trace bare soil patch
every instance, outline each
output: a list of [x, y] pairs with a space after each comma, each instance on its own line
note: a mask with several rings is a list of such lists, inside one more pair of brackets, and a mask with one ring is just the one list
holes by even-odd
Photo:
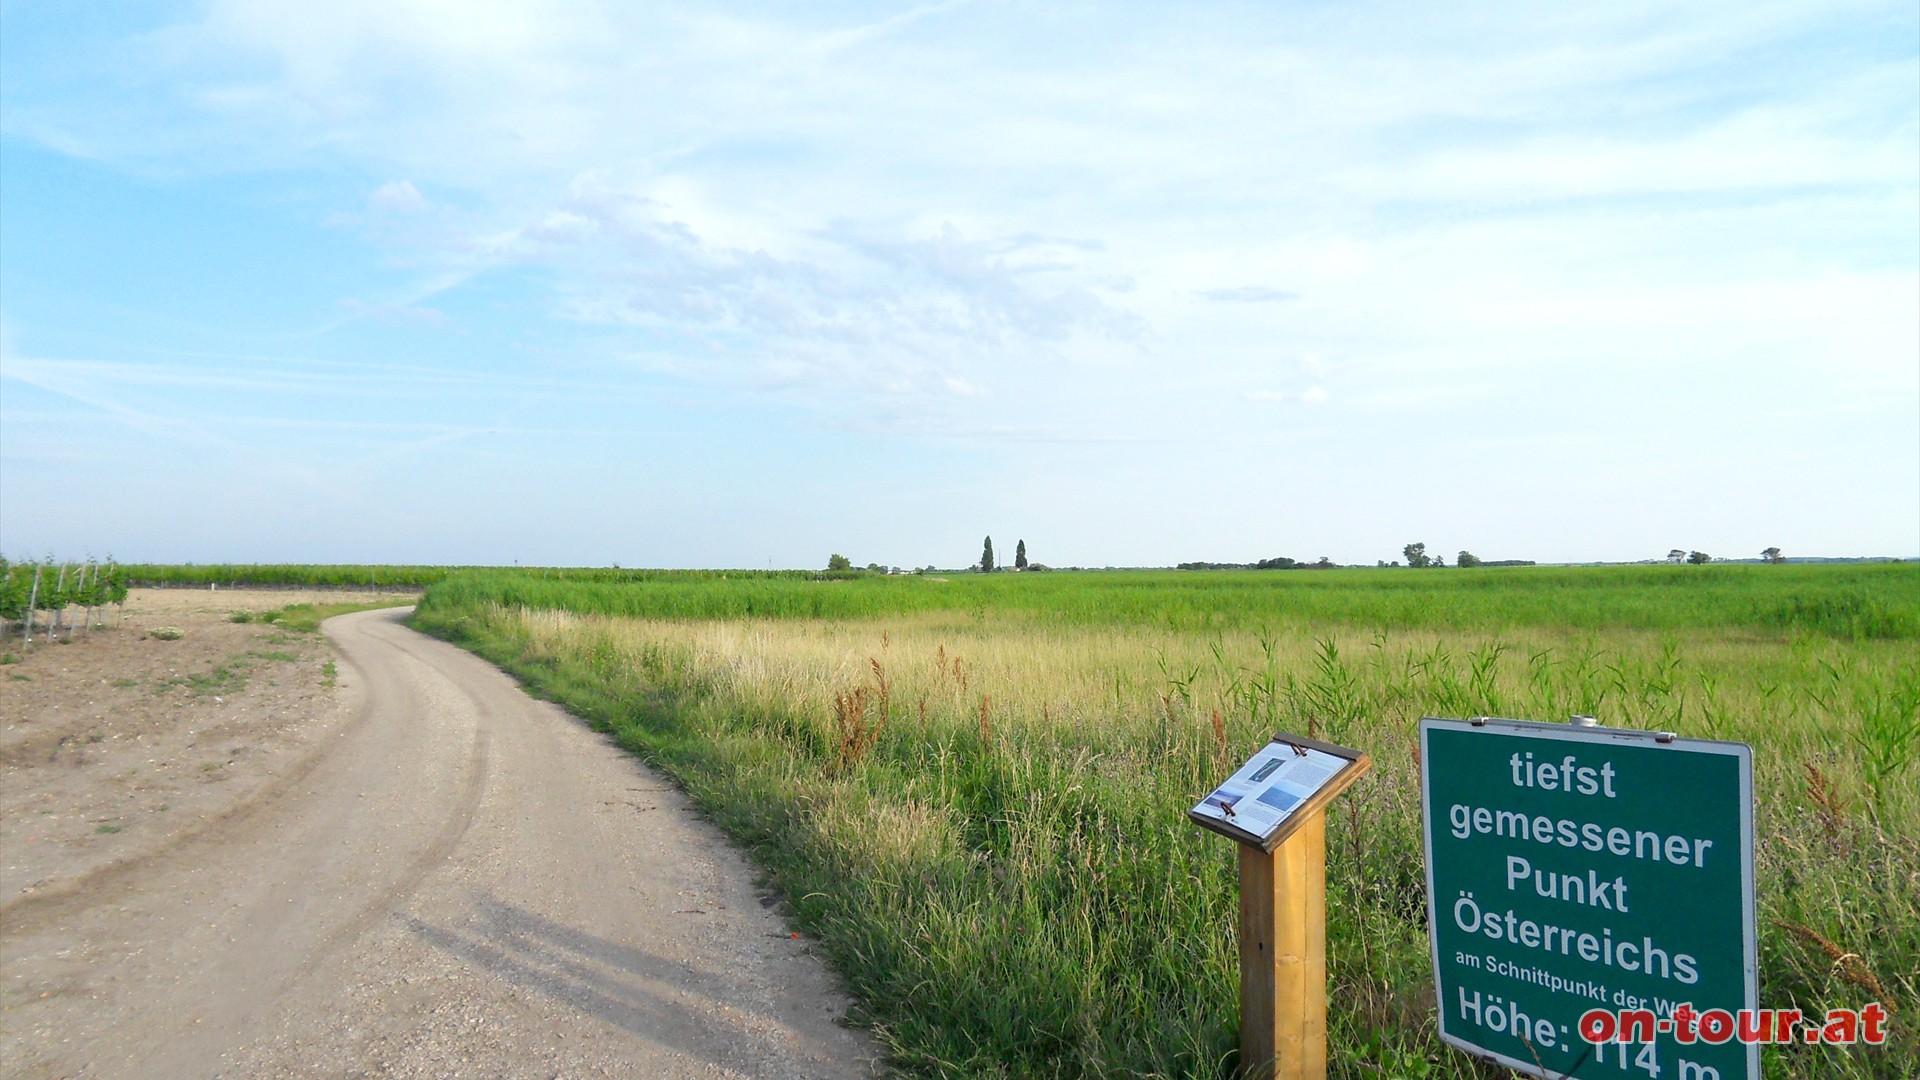
[[[340, 594], [300, 591], [142, 589], [131, 592], [123, 611], [105, 610], [104, 627], [59, 643], [0, 642], [0, 653], [14, 661], [0, 665], [0, 911], [26, 898], [70, 889], [102, 870], [164, 849], [245, 804], [347, 718], [331, 647], [320, 634], [257, 621], [234, 622], [236, 611], [253, 616], [297, 603], [337, 603]], [[178, 640], [156, 640], [148, 630], [171, 626], [184, 632]], [[353, 602], [380, 602], [380, 596], [354, 594]], [[411, 595], [394, 594], [394, 604], [411, 603]]]
[[[850, 1080], [873, 1075], [871, 1041], [842, 1025], [848, 1003], [808, 943], [782, 923], [747, 863], [679, 790], [555, 705], [537, 700], [481, 659], [401, 626], [405, 611], [364, 611], [328, 621], [325, 638], [275, 638], [270, 627], [222, 622], [227, 601], [166, 597], [142, 615], [186, 631], [178, 642], [141, 643], [134, 628], [118, 639], [48, 647], [30, 661], [71, 681], [70, 696], [29, 697], [35, 719], [10, 722], [15, 748], [54, 731], [81, 732], [85, 760], [30, 752], [8, 767], [7, 809], [24, 800], [58, 822], [39, 834], [9, 837], [6, 858], [47, 878], [0, 908], [0, 1068], [20, 1080], [352, 1076], [646, 1076], [665, 1080], [761, 1077]], [[110, 845], [144, 835], [165, 848], [144, 859]], [[74, 656], [91, 647], [105, 657], [82, 675]], [[331, 690], [318, 674], [335, 649], [339, 676]], [[192, 655], [157, 647], [199, 641]]]

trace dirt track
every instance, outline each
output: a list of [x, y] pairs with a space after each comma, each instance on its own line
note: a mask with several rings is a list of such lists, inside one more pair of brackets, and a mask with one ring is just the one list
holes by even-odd
[[751, 869], [676, 791], [555, 707], [531, 700], [489, 664], [399, 626], [400, 610], [346, 615], [329, 623], [345, 707], [333, 730], [284, 762], [244, 805], [176, 841], [93, 873], [81, 887], [8, 898], [0, 914], [0, 1059], [8, 1076], [169, 1077], [234, 1076], [797, 1077], [868, 1076], [873, 1051], [867, 1039], [835, 1023], [847, 1004], [805, 942], [791, 937], [753, 885]]

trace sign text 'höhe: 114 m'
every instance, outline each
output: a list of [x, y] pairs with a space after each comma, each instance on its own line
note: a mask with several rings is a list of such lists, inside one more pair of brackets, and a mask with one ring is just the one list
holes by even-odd
[[[1759, 1080], [1758, 1047], [1731, 1040], [1712, 1044], [1671, 1023], [1675, 1008], [1740, 1010], [1757, 1006], [1753, 881], [1751, 751], [1745, 744], [1678, 739], [1670, 735], [1519, 721], [1422, 719], [1420, 727], [1428, 893], [1441, 1038], [1531, 1075], [1679, 1080]], [[1651, 1042], [1588, 1044], [1580, 1035], [1579, 1018], [1591, 1009], [1647, 1010], [1667, 1023]]]

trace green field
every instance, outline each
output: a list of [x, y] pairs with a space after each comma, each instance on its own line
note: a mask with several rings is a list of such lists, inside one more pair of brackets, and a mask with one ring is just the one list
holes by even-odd
[[1844, 638], [1920, 639], [1920, 564], [1890, 563], [1840, 566], [1714, 566], [1524, 567], [1400, 573], [1376, 570], [1051, 572], [1042, 574], [850, 575], [828, 583], [807, 572], [479, 571], [450, 576], [435, 601], [455, 605], [488, 603], [649, 618], [776, 618], [875, 619], [922, 613], [972, 614], [983, 620], [1025, 616], [1085, 625], [1142, 625], [1189, 631], [1317, 623], [1388, 628], [1480, 629], [1535, 628], [1750, 631], [1766, 634], [1808, 633]]
[[428, 589], [416, 625], [491, 657], [677, 777], [716, 820], [749, 845], [805, 926], [824, 942], [899, 1069], [939, 1076], [1228, 1076], [1234, 1064], [1237, 1016], [1233, 845], [1187, 824], [1182, 812], [1275, 729], [1308, 732], [1369, 750], [1377, 768], [1334, 807], [1329, 822], [1330, 1041], [1338, 1077], [1503, 1075], [1437, 1041], [1425, 933], [1414, 728], [1420, 715], [1599, 716], [1606, 724], [1749, 742], [1755, 745], [1762, 1005], [1816, 1010], [1880, 999], [1898, 1010], [1893, 1044], [1879, 1049], [1767, 1051], [1770, 1077], [1920, 1076], [1920, 767], [1920, 564], [1242, 572], [1120, 572], [882, 577], [823, 581], [801, 574], [474, 573], [451, 576]]
[[382, 565], [252, 564], [126, 564], [122, 569], [134, 585], [150, 587], [247, 587], [406, 590], [421, 588], [462, 571], [453, 567]]

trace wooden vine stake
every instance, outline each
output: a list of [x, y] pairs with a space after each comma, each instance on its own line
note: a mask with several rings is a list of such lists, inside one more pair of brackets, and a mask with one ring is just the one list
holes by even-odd
[[1325, 922], [1325, 807], [1371, 767], [1371, 759], [1360, 751], [1281, 732], [1188, 813], [1194, 822], [1239, 842], [1239, 943], [1241, 1024], [1241, 1076], [1263, 1080], [1323, 1080], [1327, 1076]]

